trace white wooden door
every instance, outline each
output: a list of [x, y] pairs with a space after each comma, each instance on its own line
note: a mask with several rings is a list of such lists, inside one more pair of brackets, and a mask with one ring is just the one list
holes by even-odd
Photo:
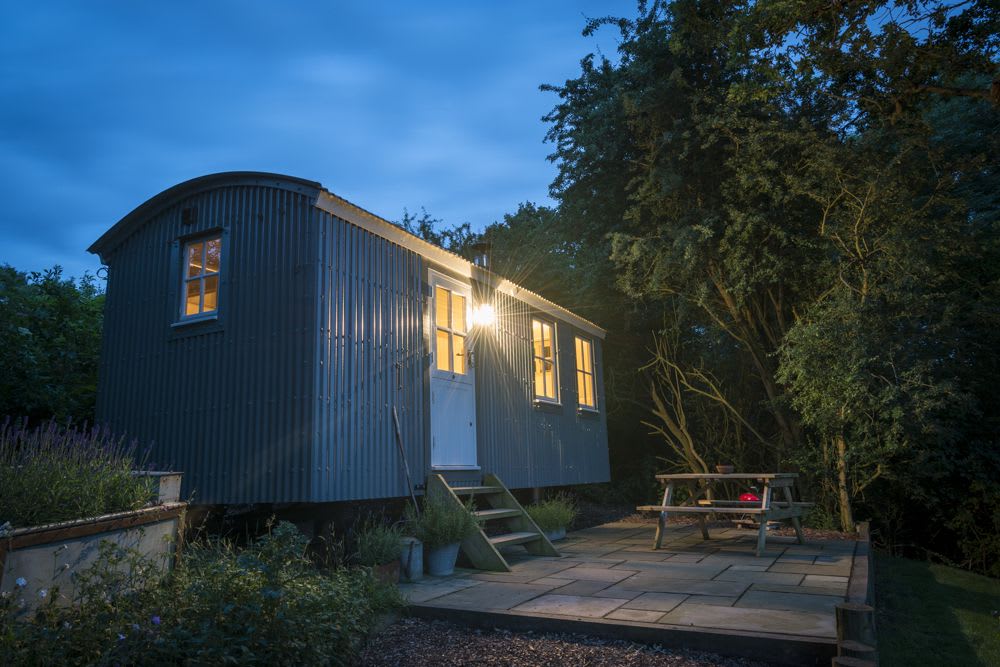
[[431, 469], [477, 469], [474, 371], [469, 352], [472, 304], [469, 285], [430, 271], [431, 305], [428, 321], [431, 361], [430, 383], [431, 417]]

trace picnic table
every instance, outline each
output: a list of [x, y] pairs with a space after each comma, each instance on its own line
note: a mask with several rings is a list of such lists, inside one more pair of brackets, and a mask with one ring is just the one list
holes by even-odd
[[[803, 544], [803, 538], [800, 519], [804, 511], [813, 504], [793, 501], [792, 488], [798, 475], [794, 473], [686, 473], [656, 475], [656, 479], [665, 485], [661, 504], [637, 506], [637, 511], [655, 511], [659, 514], [653, 550], [661, 548], [668, 513], [697, 515], [703, 539], [709, 540], [706, 517], [711, 514], [732, 514], [757, 516], [759, 524], [755, 556], [759, 556], [764, 552], [768, 521], [789, 519], [794, 527], [798, 543]], [[748, 487], [755, 482], [762, 484], [758, 501], [724, 500], [707, 497], [709, 492], [717, 490], [721, 482], [733, 482], [740, 486]], [[681, 504], [672, 504], [675, 497], [675, 488], [679, 483], [690, 488], [689, 497]], [[780, 488], [784, 499], [773, 500], [773, 491]]]

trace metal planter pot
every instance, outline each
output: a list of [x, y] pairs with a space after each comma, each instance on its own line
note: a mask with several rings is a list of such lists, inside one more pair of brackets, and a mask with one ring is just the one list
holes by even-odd
[[455, 565], [459, 551], [460, 543], [455, 543], [436, 548], [427, 548], [425, 555], [427, 573], [432, 576], [447, 576], [453, 574]]
[[424, 574], [423, 555], [423, 545], [421, 541], [414, 537], [403, 537], [401, 540], [401, 552], [400, 556], [401, 566], [401, 579], [404, 581], [416, 581], [422, 579]]
[[564, 526], [557, 529], [549, 531], [545, 531], [545, 535], [549, 540], [551, 542], [564, 539], [566, 536], [566, 527]]

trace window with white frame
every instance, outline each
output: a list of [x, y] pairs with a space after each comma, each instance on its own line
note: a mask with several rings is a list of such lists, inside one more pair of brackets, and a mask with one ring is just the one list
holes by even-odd
[[596, 409], [594, 362], [592, 341], [576, 336], [575, 342], [577, 387], [579, 406], [583, 408]]
[[436, 369], [464, 375], [468, 372], [466, 360], [467, 314], [467, 301], [465, 296], [441, 286], [435, 286], [435, 329]]
[[556, 380], [557, 376], [555, 339], [554, 338], [555, 328], [553, 323], [537, 319], [532, 319], [532, 332], [534, 379], [534, 392], [536, 399], [556, 402], [558, 398]]
[[183, 257], [184, 257], [181, 314], [183, 318], [197, 317], [201, 315], [213, 314], [218, 311], [219, 277], [221, 261], [221, 235], [192, 240], [185, 243]]

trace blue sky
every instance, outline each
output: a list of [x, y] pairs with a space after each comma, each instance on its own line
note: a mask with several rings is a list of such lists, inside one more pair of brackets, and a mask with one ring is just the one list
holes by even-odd
[[154, 194], [191, 177], [226, 170], [276, 171], [319, 181], [334, 192], [393, 221], [421, 206], [450, 225], [468, 221], [478, 229], [527, 201], [544, 203], [556, 167], [545, 160], [552, 146], [542, 142], [548, 126], [539, 119], [555, 105], [556, 95], [538, 91], [539, 83], [561, 83], [579, 73], [579, 60], [589, 52], [615, 53], [618, 35], [609, 27], [590, 39], [580, 36], [586, 17], [635, 14], [635, 1], [294, 3], [244, 1], [236, 2], [57, 2], [7, 3], [0, 26], [0, 202], [0, 261], [26, 271], [59, 264], [73, 277], [100, 266], [85, 248], [122, 216]]

